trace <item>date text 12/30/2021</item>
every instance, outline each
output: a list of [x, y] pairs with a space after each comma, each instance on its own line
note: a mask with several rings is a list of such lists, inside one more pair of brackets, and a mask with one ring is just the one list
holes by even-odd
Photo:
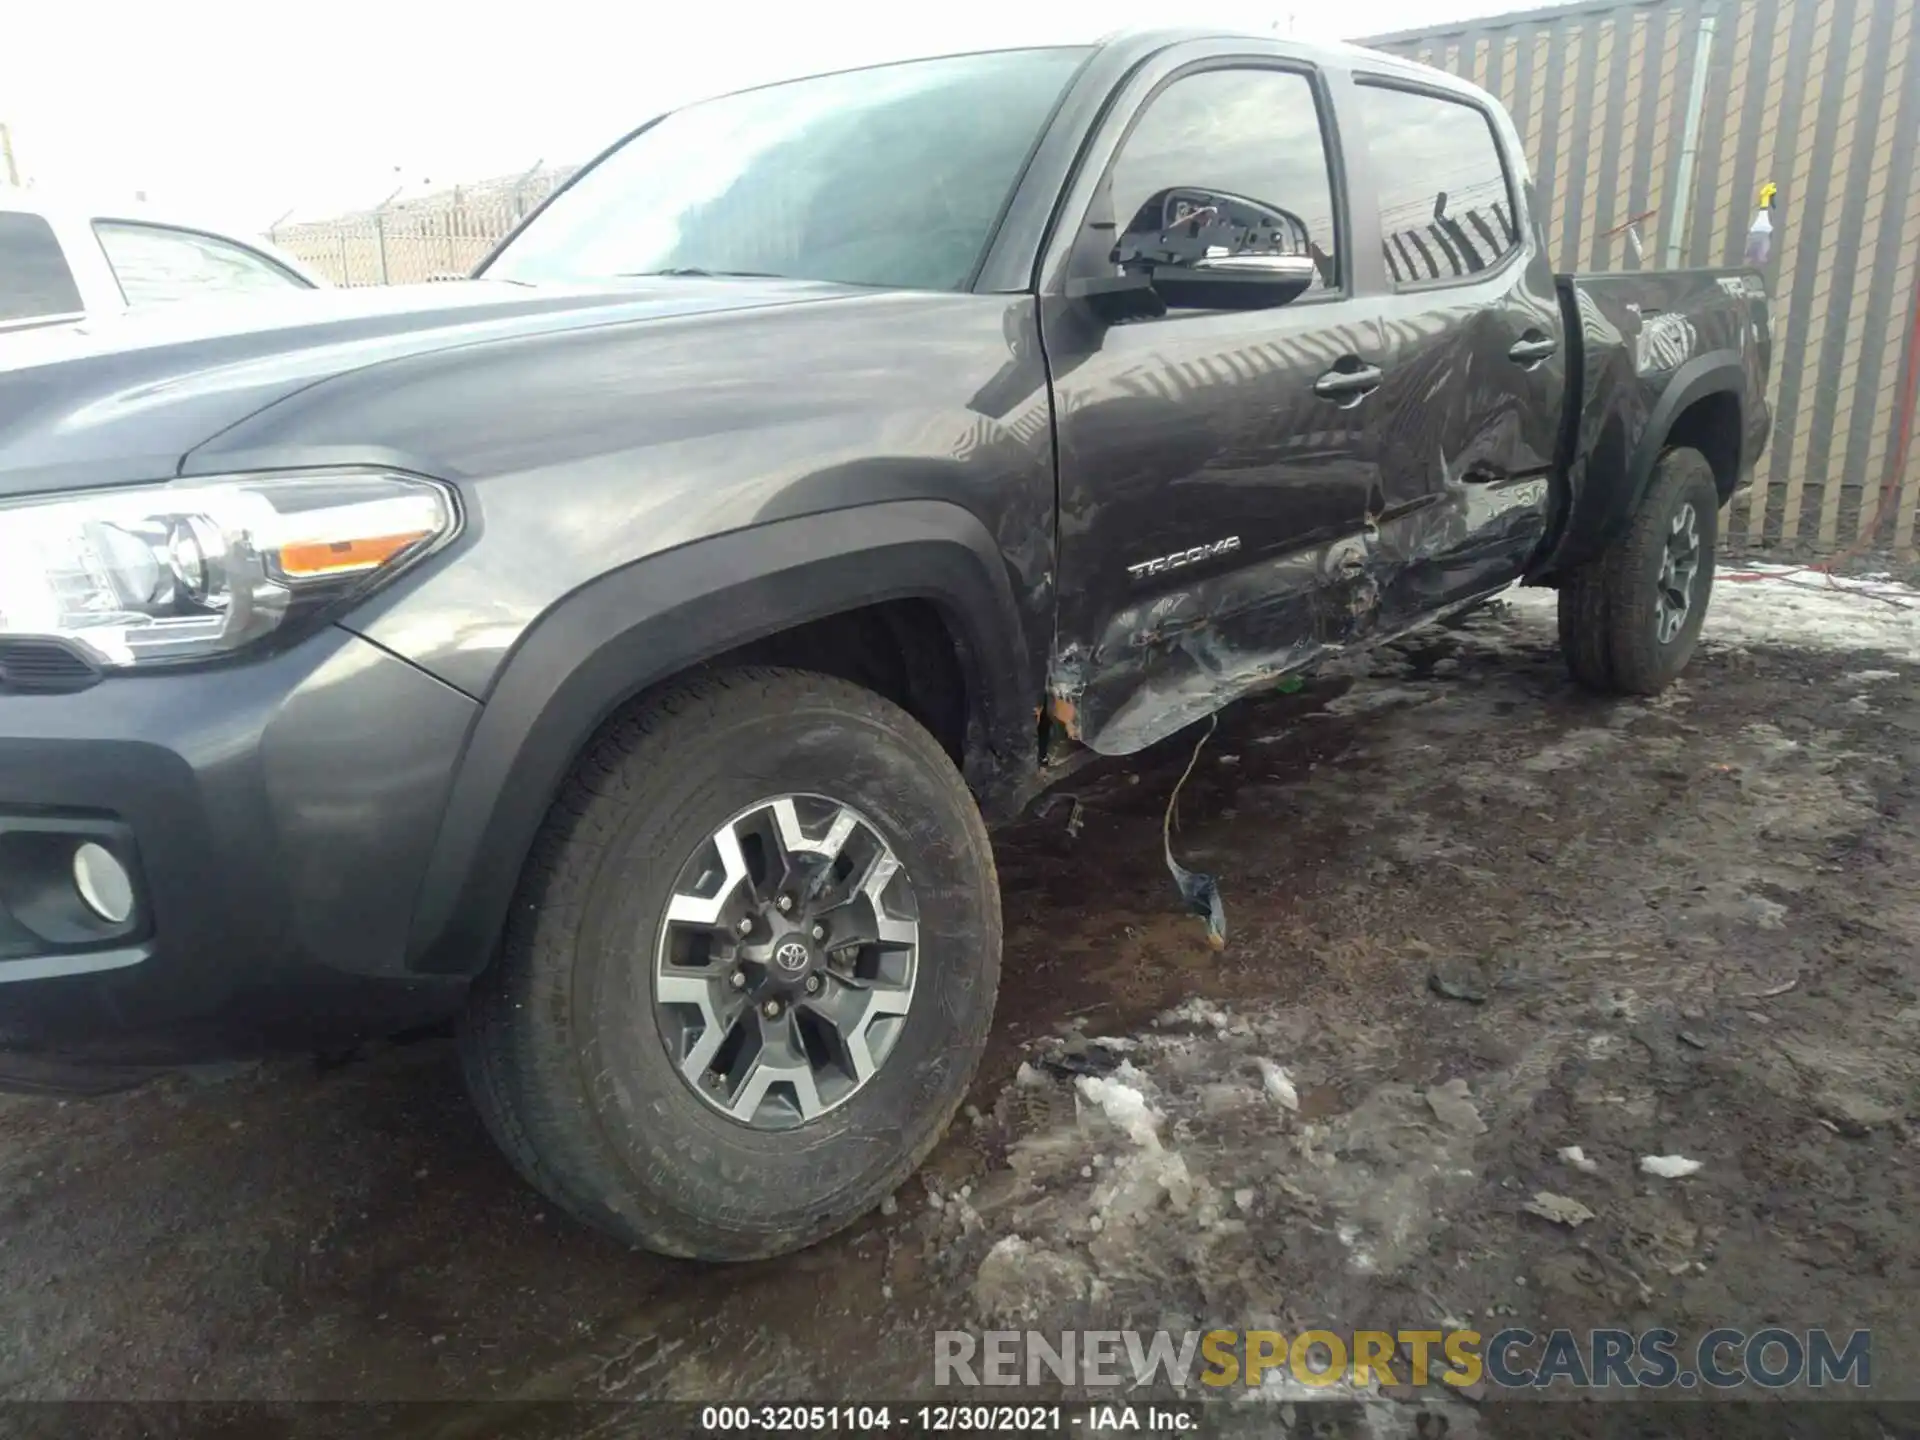
[[996, 1436], [1040, 1435], [1191, 1434], [1201, 1429], [1201, 1405], [1094, 1402], [1071, 1405], [918, 1404], [705, 1406], [699, 1414], [701, 1434], [770, 1437], [829, 1435], [861, 1436], [966, 1434]]

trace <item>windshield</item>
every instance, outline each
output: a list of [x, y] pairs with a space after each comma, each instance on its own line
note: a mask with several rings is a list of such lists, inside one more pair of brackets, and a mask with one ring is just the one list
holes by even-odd
[[537, 283], [668, 272], [747, 273], [878, 286], [949, 290], [965, 286], [1057, 100], [1086, 51], [1040, 48], [906, 63], [785, 83], [707, 101], [670, 114], [621, 145], [559, 195], [484, 269], [488, 277]]

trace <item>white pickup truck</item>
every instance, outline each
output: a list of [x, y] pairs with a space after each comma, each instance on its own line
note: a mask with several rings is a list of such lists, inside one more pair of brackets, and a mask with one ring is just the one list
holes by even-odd
[[90, 206], [48, 199], [36, 192], [0, 187], [0, 334], [193, 299], [323, 287], [328, 283], [265, 241], [242, 237], [220, 228], [149, 212], [144, 205]]

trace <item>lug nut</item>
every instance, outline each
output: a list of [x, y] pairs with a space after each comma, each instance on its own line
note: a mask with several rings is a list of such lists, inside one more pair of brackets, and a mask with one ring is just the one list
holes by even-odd
[[741, 918], [736, 926], [736, 933], [743, 937], [752, 933], [753, 927], [753, 919], [749, 916]]
[[778, 1000], [769, 999], [761, 1007], [762, 1014], [769, 1019], [777, 1019], [782, 1012], [782, 1008]]
[[735, 970], [730, 977], [729, 982], [734, 990], [744, 990], [748, 983], [748, 978], [743, 970]]
[[818, 972], [808, 975], [804, 983], [804, 987], [807, 993], [813, 995], [819, 994], [824, 984]]
[[824, 941], [827, 935], [827, 929], [824, 924], [816, 922], [812, 927], [811, 934], [812, 938], [816, 941]]
[[782, 894], [776, 899], [776, 907], [783, 914], [790, 913], [794, 907], [794, 901], [790, 895]]

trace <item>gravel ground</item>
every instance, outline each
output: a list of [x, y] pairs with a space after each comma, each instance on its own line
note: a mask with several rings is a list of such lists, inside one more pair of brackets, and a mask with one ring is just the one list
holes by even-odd
[[[1009, 933], [1001, 1022], [966, 1117], [896, 1201], [832, 1242], [782, 1261], [722, 1270], [661, 1261], [572, 1226], [516, 1181], [468, 1111], [447, 1041], [384, 1048], [328, 1069], [288, 1062], [87, 1101], [0, 1099], [0, 1396], [10, 1399], [849, 1399], [930, 1394], [933, 1331], [943, 1328], [1373, 1328], [1712, 1325], [1872, 1328], [1877, 1392], [1908, 1396], [1920, 1347], [1916, 1072], [1920, 1066], [1920, 608], [1893, 582], [1775, 575], [1721, 586], [1706, 645], [1682, 684], [1654, 702], [1599, 701], [1570, 688], [1553, 647], [1550, 601], [1524, 595], [1222, 716], [1182, 794], [1174, 846], [1184, 864], [1219, 876], [1232, 933], [1224, 953], [1208, 949], [1199, 920], [1177, 913], [1159, 849], [1162, 809], [1201, 731], [1075, 775], [1065, 801], [997, 837]], [[1468, 1396], [1393, 1392], [1402, 1419], [1437, 1411], [1457, 1435], [1496, 1432]], [[1529, 1211], [1542, 1191], [1592, 1213], [1575, 1228]], [[1642, 1174], [1642, 1156], [1698, 1160], [1684, 1179]]]

